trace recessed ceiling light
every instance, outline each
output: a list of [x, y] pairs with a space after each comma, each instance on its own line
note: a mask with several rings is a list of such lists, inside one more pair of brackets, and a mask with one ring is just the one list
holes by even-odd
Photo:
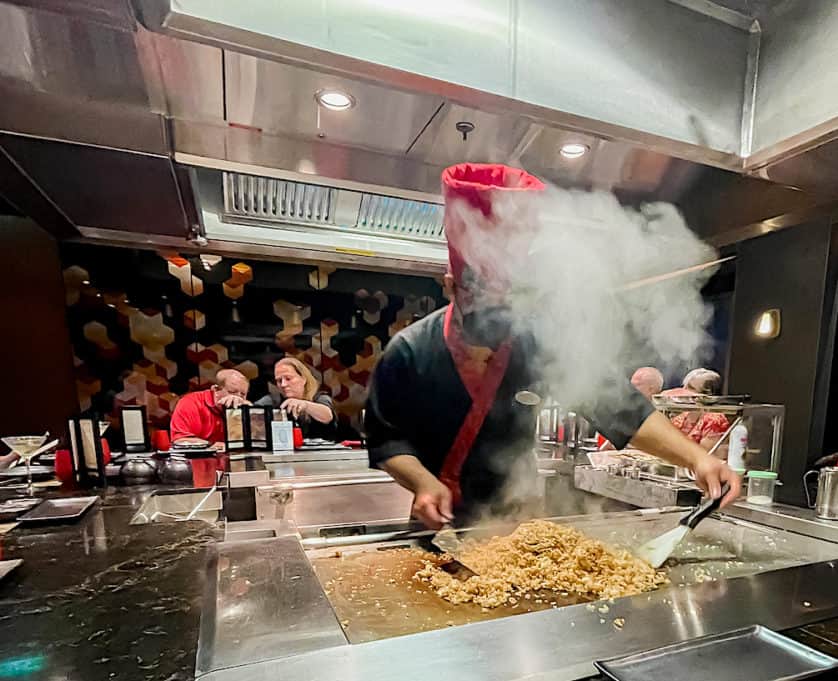
[[87, 286], [91, 283], [90, 281], [85, 279], [86, 280], [82, 280], [81, 284]]
[[574, 159], [582, 156], [589, 151], [590, 147], [588, 145], [580, 143], [567, 143], [562, 145], [560, 152], [565, 158]]
[[339, 90], [329, 89], [325, 89], [315, 92], [315, 98], [319, 104], [328, 109], [336, 111], [342, 111], [352, 108], [355, 104], [355, 99], [350, 95]]

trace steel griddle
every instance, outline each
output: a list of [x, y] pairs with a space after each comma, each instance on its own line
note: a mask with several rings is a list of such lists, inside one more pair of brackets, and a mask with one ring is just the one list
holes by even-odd
[[[359, 543], [338, 550], [322, 548], [308, 551], [309, 558], [350, 643], [360, 643], [469, 623], [500, 619], [514, 615], [587, 602], [591, 598], [576, 594], [561, 595], [550, 592], [521, 599], [516, 606], [504, 606], [486, 610], [475, 604], [452, 605], [439, 597], [423, 582], [413, 580], [413, 576], [422, 566], [423, 559], [440, 560], [436, 555], [419, 551], [417, 541], [396, 541], [367, 544], [359, 536]], [[838, 545], [729, 519], [708, 518], [679, 547], [666, 567], [673, 585], [686, 585], [751, 574], [818, 561], [838, 559]], [[670, 528], [684, 511], [667, 513], [634, 513], [611, 518], [609, 513], [601, 517], [579, 516], [554, 519], [573, 525], [589, 536], [623, 548], [636, 546]], [[595, 610], [591, 615], [597, 618], [609, 619], [607, 604], [602, 604], [604, 613]], [[483, 535], [500, 534], [511, 531], [513, 525]], [[400, 549], [411, 548], [410, 554]]]

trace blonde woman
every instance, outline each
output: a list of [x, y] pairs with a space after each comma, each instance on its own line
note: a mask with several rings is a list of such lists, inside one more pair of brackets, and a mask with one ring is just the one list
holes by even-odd
[[304, 438], [315, 438], [335, 440], [338, 422], [332, 398], [320, 389], [318, 382], [308, 367], [296, 358], [286, 357], [276, 363], [274, 369], [275, 382], [280, 392], [279, 397], [269, 394], [254, 403], [259, 406], [273, 405], [286, 411], [287, 415], [298, 423], [302, 430]]

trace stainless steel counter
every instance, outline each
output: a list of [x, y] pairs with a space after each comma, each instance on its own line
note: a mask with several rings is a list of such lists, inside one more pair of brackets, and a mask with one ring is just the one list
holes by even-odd
[[731, 516], [788, 531], [833, 542], [838, 542], [838, 521], [821, 519], [816, 516], [814, 510], [806, 508], [801, 508], [783, 504], [756, 505], [741, 501], [726, 509], [725, 513]]
[[[203, 679], [251, 681], [338, 679], [345, 681], [456, 679], [460, 681], [569, 681], [593, 676], [592, 660], [758, 623], [779, 630], [838, 616], [838, 591], [834, 588], [838, 567], [830, 562], [679, 589], [662, 590], [648, 595], [616, 600], [604, 617], [582, 605], [356, 645], [344, 645], [207, 674]], [[618, 616], [626, 620], [620, 631], [611, 624]]]
[[288, 464], [327, 461], [343, 461], [368, 462], [368, 454], [366, 449], [354, 449], [346, 447], [341, 447], [330, 449], [318, 449], [308, 450], [304, 449], [286, 452], [267, 452], [260, 455], [265, 464], [272, 463]]
[[[311, 563], [340, 551], [344, 555], [366, 552], [365, 561], [381, 549], [417, 545], [420, 537], [409, 529], [407, 518], [412, 497], [381, 471], [368, 470], [365, 458], [275, 462], [266, 464], [272, 485], [288, 485], [294, 488], [293, 503], [286, 506], [285, 520], [270, 530], [272, 519], [244, 527], [228, 527], [229, 544], [221, 544], [212, 576], [213, 592], [208, 598], [207, 623], [203, 626], [199, 672], [207, 679], [375, 679], [440, 677], [497, 681], [585, 678], [593, 674], [592, 660], [757, 623], [777, 629], [797, 627], [838, 616], [838, 525], [815, 519], [811, 512], [779, 506], [755, 507], [742, 503], [703, 523], [675, 556], [680, 560], [670, 574], [673, 585], [655, 592], [618, 600], [604, 612], [573, 606], [351, 644]], [[559, 518], [606, 542], [632, 546], [675, 525], [681, 509], [639, 510]], [[573, 481], [579, 467], [539, 462], [548, 498], [552, 494], [574, 502], [559, 504], [588, 511], [617, 503], [575, 488]], [[617, 617], [626, 620], [622, 629], [613, 625]]]
[[381, 471], [375, 471], [369, 468], [367, 458], [362, 459], [349, 459], [296, 461], [266, 462], [266, 467], [269, 472], [270, 479], [278, 480], [284, 478], [317, 476], [364, 472], [377, 472], [383, 476], [387, 475]]
[[[295, 618], [303, 615], [287, 591], [291, 580], [304, 583], [317, 612], [322, 612], [325, 595], [307, 573], [298, 545], [290, 549], [291, 537], [283, 537], [293, 566], [271, 571], [271, 577], [254, 581], [245, 574], [259, 562], [250, 556], [238, 567], [233, 551], [228, 570], [252, 583], [247, 595], [234, 598], [219, 592], [213, 602], [241, 609], [257, 620], [249, 624], [264, 633], [256, 664], [247, 664], [237, 639], [216, 635], [212, 645], [238, 648], [232, 655], [219, 649], [205, 659], [216, 661], [201, 667], [204, 678], [216, 680], [321, 679], [329, 678], [350, 680], [450, 678], [497, 681], [581, 679], [593, 674], [592, 660], [756, 623], [782, 630], [838, 616], [838, 544], [816, 540], [748, 520], [721, 517], [703, 524], [695, 541], [682, 547], [682, 571], [673, 575], [673, 587], [616, 601], [603, 614], [578, 605], [358, 644], [349, 644], [334, 617], [320, 619], [321, 629], [301, 638]], [[677, 521], [680, 512], [637, 511], [567, 520], [592, 535], [620, 543], [639, 541]], [[362, 546], [363, 538], [340, 540], [356, 542], [342, 551], [369, 550], [412, 543], [408, 535], [381, 545]], [[308, 648], [309, 640], [333, 640], [333, 644], [317, 649]], [[699, 572], [707, 581], [682, 587], [679, 581], [699, 578]], [[712, 568], [733, 559], [733, 569], [725, 572]], [[222, 592], [233, 588], [234, 580], [216, 582]], [[618, 616], [626, 621], [621, 630], [612, 624]], [[329, 552], [319, 540], [317, 555]], [[259, 605], [246, 605], [247, 598]]]
[[685, 483], [658, 477], [645, 476], [636, 478], [613, 474], [607, 470], [585, 466], [576, 466], [573, 471], [575, 487], [602, 497], [617, 500], [637, 507], [652, 508], [675, 505], [688, 506], [698, 504], [702, 495], [693, 483]]
[[270, 540], [220, 543], [208, 567], [208, 583], [216, 586], [208, 592], [203, 605], [196, 672], [197, 676], [214, 669], [230, 668], [287, 655], [319, 650], [347, 643], [341, 628], [296, 536], [289, 534]]
[[[365, 525], [376, 524], [385, 521], [407, 523], [414, 495], [397, 484], [388, 476], [359, 477], [354, 484], [331, 485], [332, 478], [299, 478], [287, 479], [286, 483], [294, 487], [293, 500], [287, 504], [283, 515], [284, 519], [293, 521], [303, 533], [334, 526], [352, 527], [355, 533], [365, 533]], [[344, 476], [339, 480], [344, 483], [348, 480]]]

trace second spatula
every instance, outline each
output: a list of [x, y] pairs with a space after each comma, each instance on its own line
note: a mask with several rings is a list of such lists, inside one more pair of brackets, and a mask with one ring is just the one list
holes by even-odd
[[707, 499], [682, 518], [676, 527], [645, 543], [634, 552], [636, 556], [648, 562], [655, 568], [660, 567], [669, 557], [684, 538], [704, 519], [718, 509], [723, 499], [730, 490], [729, 484], [725, 483], [718, 499]]

